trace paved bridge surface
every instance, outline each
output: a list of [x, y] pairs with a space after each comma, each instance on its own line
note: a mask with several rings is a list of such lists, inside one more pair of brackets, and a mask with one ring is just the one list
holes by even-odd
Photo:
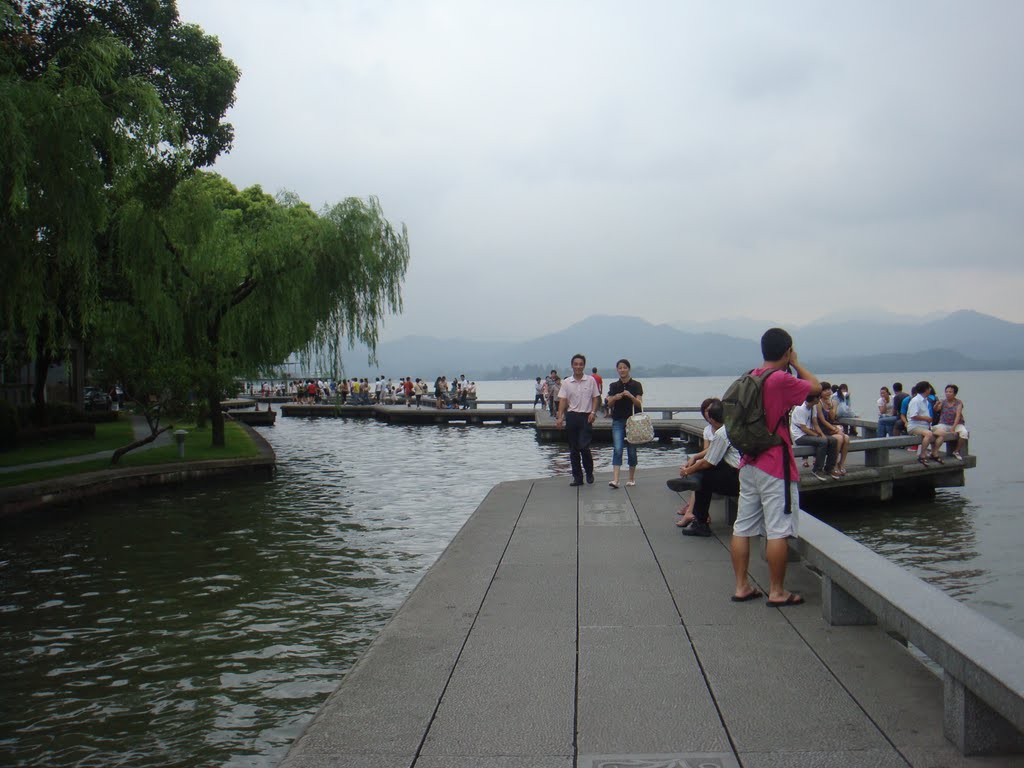
[[[731, 603], [734, 582], [722, 505], [712, 507], [714, 538], [682, 538], [674, 524], [680, 497], [665, 488], [665, 469], [640, 470], [636, 487], [612, 490], [599, 472], [596, 484], [571, 489], [565, 477], [503, 483], [495, 487], [291, 749], [283, 768], [414, 766], [418, 768], [606, 768], [742, 766], [746, 768], [877, 768], [985, 766], [995, 768], [1024, 765], [1024, 757], [964, 758], [944, 736], [942, 680], [901, 644], [876, 626], [830, 626], [822, 619], [818, 575], [799, 562], [790, 563], [787, 586], [806, 595], [805, 606], [769, 609], [762, 600]], [[764, 590], [767, 586], [767, 566], [753, 546], [751, 577]]]

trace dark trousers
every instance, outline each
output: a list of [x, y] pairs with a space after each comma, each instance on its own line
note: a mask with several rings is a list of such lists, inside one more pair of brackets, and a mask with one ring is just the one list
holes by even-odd
[[573, 478], [582, 482], [584, 473], [588, 475], [593, 475], [594, 465], [590, 446], [592, 435], [592, 430], [588, 413], [568, 412], [565, 415], [565, 427], [570, 449], [570, 458]]
[[739, 496], [739, 489], [738, 470], [730, 466], [723, 460], [715, 466], [702, 472], [700, 486], [695, 492], [695, 499], [693, 513], [696, 519], [705, 524], [709, 523], [709, 511], [713, 493], [728, 496]]
[[796, 444], [803, 446], [813, 446], [815, 450], [815, 457], [812, 471], [819, 471], [831, 472], [834, 467], [837, 456], [837, 442], [829, 437], [814, 436], [806, 434], [797, 439]]

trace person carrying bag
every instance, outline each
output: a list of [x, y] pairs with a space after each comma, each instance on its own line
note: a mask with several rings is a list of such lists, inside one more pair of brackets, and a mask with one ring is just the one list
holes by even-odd
[[610, 384], [608, 391], [608, 404], [612, 421], [613, 455], [612, 463], [613, 477], [608, 486], [617, 489], [619, 485], [619, 478], [624, 447], [627, 453], [629, 469], [628, 487], [636, 486], [635, 473], [638, 464], [636, 446], [652, 441], [654, 437], [653, 426], [648, 415], [642, 411], [643, 388], [641, 383], [631, 378], [629, 360], [622, 359], [617, 362], [616, 367], [619, 378]]

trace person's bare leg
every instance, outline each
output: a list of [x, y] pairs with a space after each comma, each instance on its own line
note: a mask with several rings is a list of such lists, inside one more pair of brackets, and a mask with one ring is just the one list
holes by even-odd
[[844, 458], [842, 438], [837, 434], [833, 433], [826, 438], [834, 442], [835, 446], [835, 453], [836, 459], [831, 474], [833, 478], [841, 477], [841, 471], [843, 468], [843, 462]]
[[748, 571], [750, 551], [750, 538], [739, 536], [734, 534], [731, 539], [730, 552], [736, 580], [734, 596], [741, 596], [749, 593], [753, 587], [749, 584]]
[[784, 601], [788, 596], [784, 586], [788, 555], [788, 544], [785, 538], [767, 540], [766, 547], [766, 557], [769, 568], [770, 583], [769, 600], [774, 601]]
[[932, 456], [935, 457], [939, 455], [941, 445], [943, 444], [945, 437], [945, 433], [936, 433], [932, 432], [933, 439], [932, 452]]

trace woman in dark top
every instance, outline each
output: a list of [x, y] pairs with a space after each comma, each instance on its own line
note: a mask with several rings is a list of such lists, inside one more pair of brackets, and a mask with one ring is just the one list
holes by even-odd
[[[630, 373], [631, 366], [628, 360], [622, 359], [617, 362], [616, 367], [619, 379], [609, 385], [607, 402], [612, 420], [613, 454], [612, 464], [613, 468], [613, 478], [609, 485], [613, 488], [619, 488], [619, 478], [625, 440], [626, 421], [635, 412], [642, 412], [642, 403], [643, 387], [639, 382], [631, 378]], [[628, 456], [629, 476], [626, 486], [634, 486], [637, 463], [637, 451], [635, 445], [626, 445]]]

